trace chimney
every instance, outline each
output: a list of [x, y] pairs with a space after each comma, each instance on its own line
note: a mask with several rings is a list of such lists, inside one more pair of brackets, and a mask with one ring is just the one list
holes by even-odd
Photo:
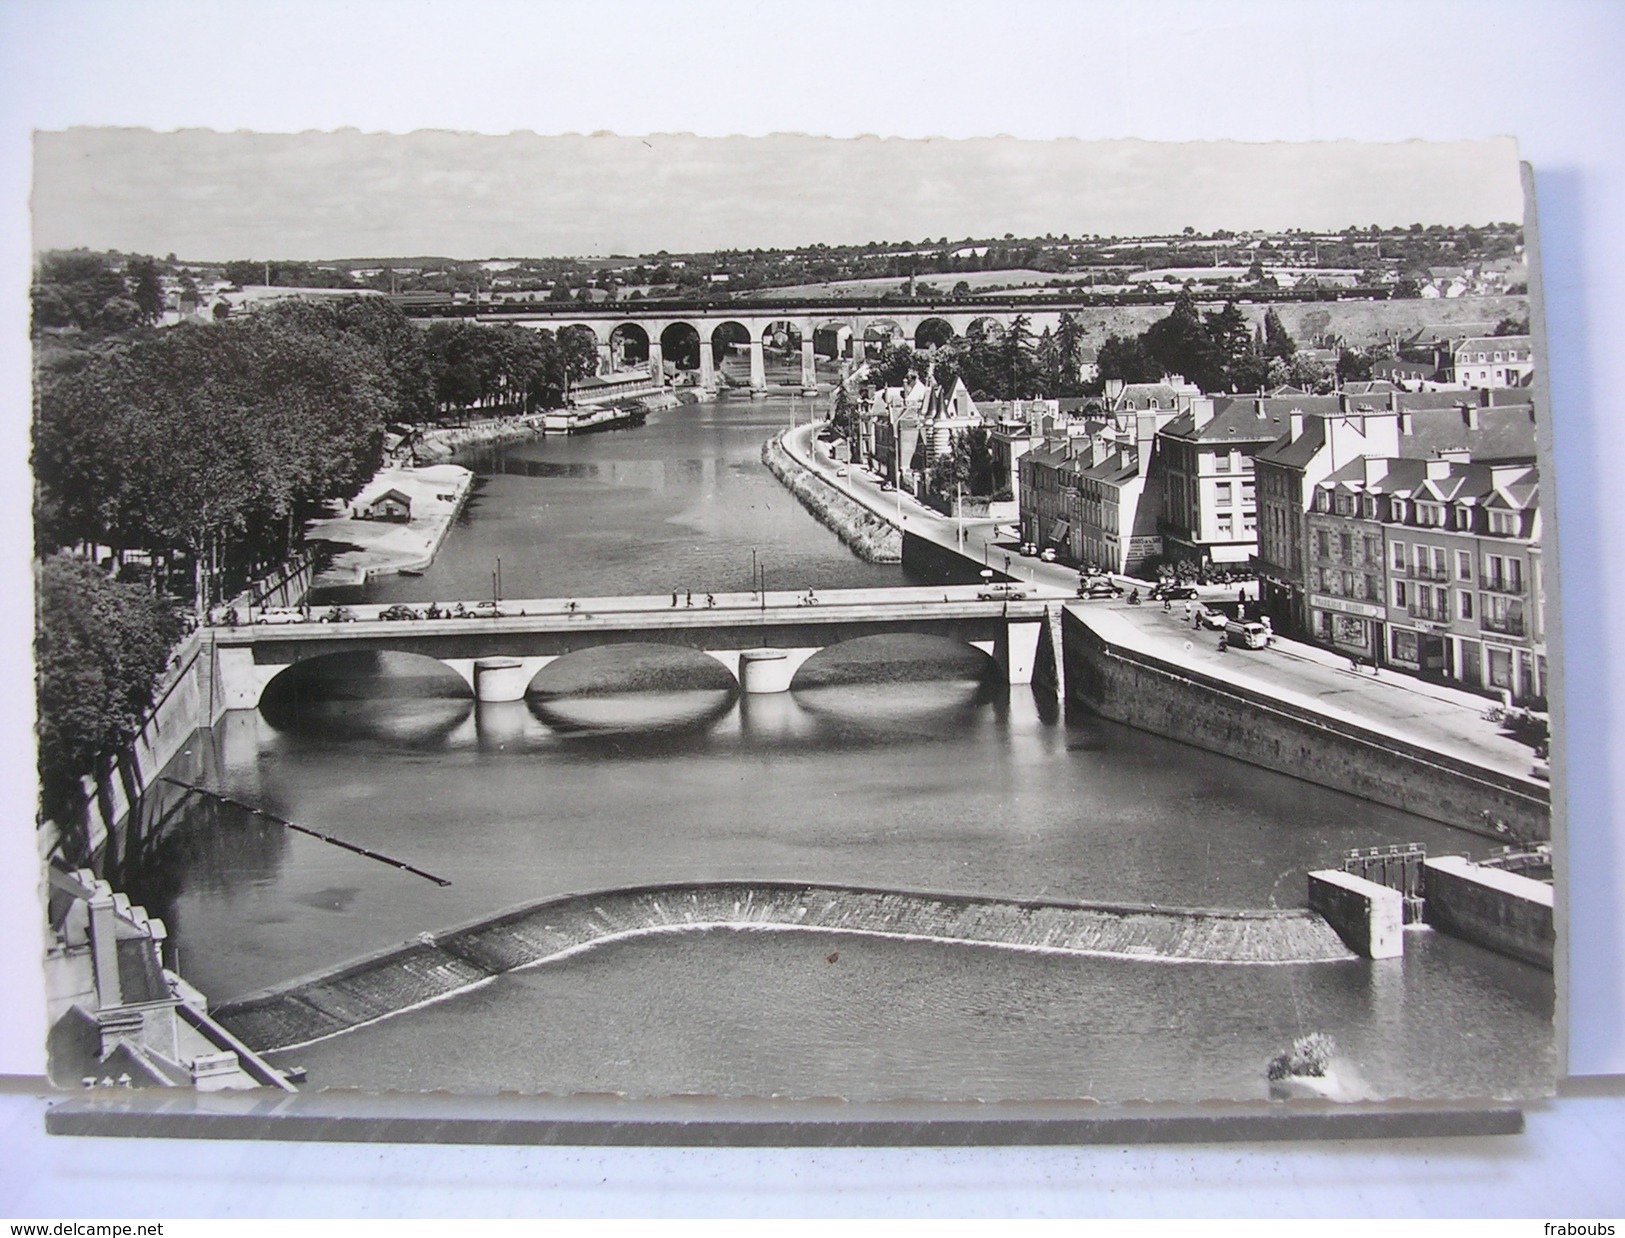
[[1213, 418], [1215, 409], [1213, 398], [1204, 396], [1191, 400], [1191, 406], [1194, 428], [1201, 431]]
[[1408, 411], [1401, 411], [1399, 417], [1399, 431], [1402, 436], [1410, 436], [1413, 432], [1413, 422], [1412, 413]]
[[1109, 402], [1114, 403], [1122, 394], [1125, 384], [1123, 379], [1114, 378], [1106, 380], [1104, 391], [1104, 395]]
[[1387, 461], [1384, 457], [1365, 456], [1361, 458], [1364, 471], [1364, 481], [1367, 486], [1373, 485], [1387, 474]]
[[1304, 414], [1298, 410], [1294, 410], [1289, 415], [1289, 441], [1295, 441], [1302, 437], [1304, 430]]
[[1460, 408], [1464, 425], [1471, 430], [1476, 430], [1480, 428], [1479, 406], [1463, 404]]
[[1442, 456], [1431, 458], [1425, 462], [1426, 476], [1427, 480], [1439, 480], [1448, 477], [1454, 462]]

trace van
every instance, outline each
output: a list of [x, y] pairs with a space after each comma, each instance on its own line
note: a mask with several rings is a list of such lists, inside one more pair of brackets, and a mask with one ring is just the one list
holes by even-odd
[[1262, 649], [1268, 645], [1270, 633], [1260, 622], [1249, 620], [1231, 620], [1223, 626], [1228, 645], [1251, 649]]

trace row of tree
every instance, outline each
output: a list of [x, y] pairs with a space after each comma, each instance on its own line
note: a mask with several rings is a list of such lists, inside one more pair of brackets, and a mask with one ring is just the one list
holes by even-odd
[[899, 341], [885, 344], [868, 358], [869, 380], [874, 387], [897, 387], [916, 377], [950, 384], [961, 378], [974, 399], [1028, 399], [1038, 397], [1065, 397], [1086, 394], [1084, 371], [1085, 328], [1070, 313], [1062, 313], [1056, 330], [1045, 329], [1035, 336], [1027, 315], [1018, 315], [1007, 328], [968, 331], [963, 337], [947, 332], [921, 341], [927, 346], [917, 349]]

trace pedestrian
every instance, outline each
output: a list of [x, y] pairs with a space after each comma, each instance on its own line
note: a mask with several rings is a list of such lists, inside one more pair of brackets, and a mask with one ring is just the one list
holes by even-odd
[[1237, 599], [1238, 603], [1245, 603], [1246, 599], [1245, 588], [1238, 588]]
[[1194, 616], [1194, 604], [1192, 600], [1186, 599], [1184, 603], [1185, 619], [1195, 627]]
[[678, 593], [675, 589], [672, 593], [672, 599], [671, 604], [674, 609], [678, 606]]
[[1165, 613], [1170, 613], [1172, 609], [1171, 604], [1171, 599], [1165, 595], [1163, 599], [1163, 604], [1162, 608]]
[[691, 589], [685, 592], [685, 606], [691, 608], [693, 604], [693, 595]]
[[1221, 633], [1218, 642], [1217, 648], [1219, 653], [1223, 653], [1227, 651], [1228, 643], [1228, 637], [1227, 633]]

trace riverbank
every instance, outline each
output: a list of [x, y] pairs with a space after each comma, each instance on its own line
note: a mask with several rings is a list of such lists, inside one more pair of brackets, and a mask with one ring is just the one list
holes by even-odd
[[[475, 474], [459, 465], [439, 464], [420, 468], [388, 467], [381, 470], [346, 507], [344, 514], [312, 522], [304, 529], [306, 542], [326, 542], [339, 548], [326, 568], [317, 574], [313, 588], [354, 586], [380, 574], [421, 571], [429, 566], [467, 500]], [[362, 515], [374, 501], [393, 490], [409, 500], [410, 518], [403, 522], [366, 518]]]
[[449, 461], [460, 448], [526, 440], [543, 436], [543, 413], [538, 412], [524, 416], [492, 418], [457, 427], [439, 428], [425, 432], [415, 449], [418, 459], [439, 463]]
[[998, 899], [793, 883], [754, 882], [640, 887], [545, 900], [460, 928], [429, 935], [328, 972], [217, 1007], [215, 1018], [260, 1053], [295, 1048], [452, 996], [511, 971], [555, 962], [611, 942], [649, 935], [722, 929], [842, 933], [1159, 963], [1298, 964], [1345, 961], [1354, 958], [1324, 919], [1308, 911], [1240, 911]]
[[763, 445], [761, 459], [768, 469], [819, 521], [832, 531], [859, 557], [874, 563], [900, 563], [902, 559], [902, 536], [899, 530], [801, 464], [785, 449], [782, 432]]

